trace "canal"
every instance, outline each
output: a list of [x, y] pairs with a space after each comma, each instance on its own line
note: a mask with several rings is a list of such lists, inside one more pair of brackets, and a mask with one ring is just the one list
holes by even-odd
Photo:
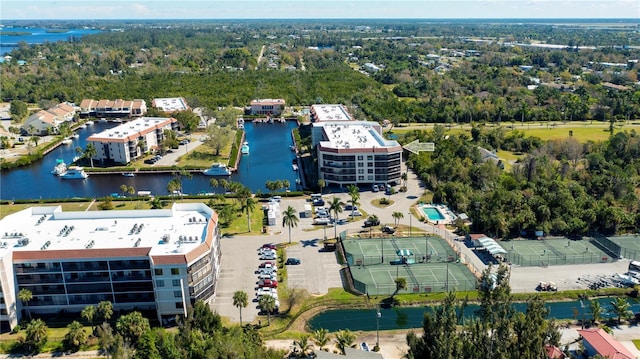
[[[355, 331], [375, 331], [378, 323], [380, 330], [390, 330], [401, 329], [422, 328], [423, 314], [427, 311], [432, 311], [433, 307], [412, 307], [408, 308], [386, 308], [380, 309], [381, 315], [377, 323], [375, 309], [362, 309], [332, 310], [320, 313], [312, 318], [308, 323], [311, 330], [324, 328], [332, 332], [344, 329]], [[584, 301], [584, 308], [579, 301], [568, 301], [566, 302], [552, 302], [545, 304], [550, 311], [549, 318], [561, 319], [581, 319], [583, 314], [586, 319], [590, 318], [588, 301]], [[470, 305], [465, 309], [464, 316], [469, 318], [474, 316], [479, 306], [475, 305]], [[630, 310], [634, 313], [640, 311], [640, 302], [636, 299], [628, 299], [631, 306]], [[611, 298], [598, 298], [598, 300], [607, 313], [610, 306]], [[515, 303], [514, 307], [517, 311], [526, 312], [526, 303]], [[604, 317], [608, 318], [609, 314], [605, 313]]]
[[[79, 138], [73, 140], [72, 144], [58, 147], [36, 163], [0, 173], [0, 199], [7, 200], [30, 199], [50, 199], [80, 197], [87, 198], [105, 196], [115, 192], [119, 194], [121, 185], [133, 186], [137, 190], [151, 191], [154, 195], [166, 195], [168, 182], [174, 177], [170, 174], [141, 174], [134, 177], [126, 177], [119, 175], [93, 175], [84, 180], [63, 180], [51, 174], [57, 159], [62, 159], [69, 164], [76, 155], [75, 147], [86, 147], [86, 139], [92, 134], [119, 125], [115, 123], [97, 122], [78, 131]], [[242, 183], [254, 192], [258, 191], [267, 192], [265, 182], [271, 180], [288, 180], [292, 190], [296, 189], [296, 180], [299, 174], [291, 166], [296, 154], [289, 149], [292, 143], [291, 130], [297, 127], [296, 121], [288, 121], [284, 123], [245, 123], [246, 140], [250, 146], [250, 153], [242, 156], [236, 173], [231, 176], [230, 180]], [[184, 194], [196, 194], [206, 192], [219, 192], [223, 190], [210, 187], [209, 183], [212, 177], [194, 173], [192, 178], [182, 177]]]

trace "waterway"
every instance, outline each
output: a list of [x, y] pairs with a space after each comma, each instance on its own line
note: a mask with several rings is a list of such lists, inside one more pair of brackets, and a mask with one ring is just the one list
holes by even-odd
[[[151, 191], [155, 195], [168, 195], [167, 186], [173, 175], [169, 174], [140, 174], [134, 177], [125, 177], [121, 175], [90, 175], [86, 180], [64, 180], [50, 173], [54, 167], [57, 159], [63, 159], [68, 165], [76, 155], [75, 147], [86, 147], [86, 139], [92, 134], [119, 125], [115, 123], [94, 122], [96, 123], [78, 131], [79, 137], [69, 145], [62, 145], [48, 154], [41, 160], [31, 165], [6, 171], [0, 172], [0, 199], [6, 200], [29, 199], [53, 199], [78, 197], [89, 198], [105, 196], [115, 192], [119, 194], [121, 185], [133, 186], [135, 190]], [[296, 180], [299, 174], [292, 169], [292, 160], [296, 157], [289, 147], [292, 143], [291, 130], [297, 127], [296, 121], [287, 121], [286, 124], [278, 123], [245, 123], [246, 140], [250, 147], [250, 154], [242, 155], [237, 171], [229, 179], [243, 184], [251, 189], [254, 193], [258, 191], [267, 192], [265, 185], [267, 180], [288, 180], [292, 190], [296, 189]], [[206, 192], [222, 192], [221, 188], [212, 188], [209, 184], [211, 177], [195, 173], [192, 178], [182, 177], [184, 194], [196, 194]]]
[[[3, 28], [0, 32], [0, 55], [3, 56], [10, 52], [20, 42], [25, 42], [28, 44], [39, 44], [47, 42], [67, 41], [73, 37], [80, 37], [84, 35], [100, 33], [100, 30], [90, 29], [70, 29], [65, 32], [47, 32], [48, 29], [43, 28], [23, 27], [13, 27], [9, 28]], [[8, 33], [25, 33], [20, 35], [4, 35]], [[23, 59], [15, 59], [19, 61]]]
[[[378, 323], [380, 330], [388, 330], [422, 328], [423, 316], [426, 311], [432, 311], [433, 307], [413, 307], [409, 308], [387, 308], [380, 309], [380, 318], [376, 321], [376, 309], [362, 309], [332, 310], [321, 313], [313, 317], [309, 322], [310, 330], [324, 328], [332, 332], [343, 329], [354, 331], [375, 331]], [[549, 318], [561, 319], [581, 319], [583, 314], [585, 319], [590, 318], [589, 311], [589, 304], [586, 300], [582, 308], [580, 301], [568, 301], [566, 302], [552, 302], [545, 304], [550, 311]], [[464, 316], [468, 318], [473, 317], [478, 309], [478, 305], [470, 305], [465, 309]], [[640, 301], [636, 299], [628, 299], [631, 306], [630, 310], [635, 313], [640, 311]], [[611, 298], [597, 298], [606, 312], [610, 307]], [[517, 303], [513, 305], [517, 311], [526, 312], [526, 303]], [[611, 314], [605, 313], [603, 318], [609, 318]]]

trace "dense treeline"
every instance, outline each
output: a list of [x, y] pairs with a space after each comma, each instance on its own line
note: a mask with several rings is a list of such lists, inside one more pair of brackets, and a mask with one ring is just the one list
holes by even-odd
[[[465, 134], [444, 136], [444, 127], [437, 126], [433, 132], [414, 131], [407, 136], [406, 141], [416, 140], [437, 142], [436, 152], [409, 156], [409, 163], [434, 193], [434, 202], [446, 203], [456, 211], [465, 212], [474, 220], [473, 231], [486, 232], [501, 238], [519, 236], [523, 232], [540, 230], [556, 235], [583, 235], [590, 231], [598, 231], [603, 233], [636, 232], [640, 229], [640, 203], [637, 190], [640, 177], [640, 137], [635, 131], [618, 133], [601, 143], [590, 142], [582, 144], [570, 138], [542, 143], [535, 141], [524, 141], [517, 133], [508, 135], [500, 129], [488, 131], [478, 128], [473, 129], [471, 138]], [[502, 171], [501, 164], [490, 160], [483, 160], [479, 148], [495, 149], [526, 144], [530, 152], [525, 158], [514, 165], [512, 171]]]
[[[184, 96], [196, 106], [246, 105], [253, 98], [282, 97], [291, 105], [338, 102], [351, 105], [356, 115], [374, 120], [390, 119], [394, 122], [475, 122], [582, 120], [589, 119], [610, 121], [635, 119], [640, 115], [640, 91], [632, 86], [638, 81], [638, 64], [633, 62], [623, 68], [607, 68], [605, 63], [622, 64], [640, 57], [640, 50], [623, 46], [640, 43], [637, 32], [621, 27], [616, 30], [570, 26], [499, 24], [422, 24], [408, 21], [372, 22], [370, 31], [355, 31], [356, 22], [287, 22], [276, 24], [266, 21], [249, 25], [245, 22], [221, 23], [187, 22], [165, 27], [140, 24], [126, 24], [122, 32], [106, 32], [71, 41], [29, 46], [22, 44], [13, 50], [12, 57], [27, 60], [28, 65], [20, 66], [13, 62], [1, 66], [3, 81], [3, 98], [38, 103], [45, 101], [79, 101], [83, 98], [141, 98], [149, 100], [157, 96]], [[566, 44], [566, 49], [545, 49], [525, 46], [539, 41]], [[353, 70], [367, 62], [382, 65], [381, 70], [367, 75]], [[611, 88], [604, 83], [613, 83], [627, 88]], [[270, 68], [264, 58], [258, 63], [261, 51], [269, 60]], [[523, 43], [519, 46], [504, 46], [505, 42]], [[457, 55], [468, 50], [474, 51], [472, 56]], [[286, 66], [295, 66], [295, 73], [284, 70]], [[575, 50], [585, 44], [594, 48]], [[527, 85], [539, 85], [535, 90], [527, 89]]]

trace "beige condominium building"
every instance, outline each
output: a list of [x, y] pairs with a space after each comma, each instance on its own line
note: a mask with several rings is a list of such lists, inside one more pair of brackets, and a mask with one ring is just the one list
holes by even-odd
[[87, 140], [87, 143], [92, 143], [96, 150], [96, 154], [92, 157], [95, 160], [126, 164], [152, 149], [157, 149], [164, 137], [164, 130], [175, 130], [177, 125], [177, 120], [173, 118], [147, 117], [142, 117], [90, 136]]
[[[10, 330], [29, 312], [35, 315], [51, 315], [66, 312], [79, 312], [89, 305], [95, 305], [102, 301], [111, 301], [115, 310], [138, 310], [155, 311], [159, 321], [165, 322], [179, 315], [185, 315], [187, 308], [199, 299], [209, 303], [215, 295], [220, 266], [219, 230], [217, 213], [202, 203], [173, 204], [170, 209], [72, 212], [62, 210], [60, 206], [41, 206], [28, 208], [5, 217], [0, 223], [0, 322], [3, 332]], [[34, 297], [27, 304], [16, 298], [21, 289], [28, 289]]]

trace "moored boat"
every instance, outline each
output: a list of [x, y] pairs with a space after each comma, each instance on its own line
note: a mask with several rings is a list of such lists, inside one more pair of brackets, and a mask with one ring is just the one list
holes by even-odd
[[63, 159], [57, 159], [56, 161], [56, 165], [51, 172], [53, 174], [57, 176], [59, 176], [63, 174], [67, 171], [67, 167], [66, 164]]
[[85, 170], [81, 167], [75, 166], [70, 166], [64, 174], [60, 175], [60, 178], [67, 179], [86, 179], [89, 175], [83, 171]]
[[207, 169], [202, 171], [203, 174], [209, 176], [227, 176], [231, 174], [231, 172], [227, 166], [221, 163], [213, 163], [211, 167]]
[[248, 142], [245, 141], [242, 146], [241, 149], [241, 154], [249, 154], [249, 147]]
[[71, 144], [72, 143], [72, 139], [70, 138], [66, 138], [60, 142], [62, 142], [62, 144], [67, 145]]
[[86, 122], [85, 121], [85, 125], [90, 126], [88, 125], [93, 125], [94, 123], [94, 122], [90, 120]]
[[124, 175], [122, 176], [127, 177], [135, 177], [135, 173], [131, 172], [126, 172], [122, 174]]

